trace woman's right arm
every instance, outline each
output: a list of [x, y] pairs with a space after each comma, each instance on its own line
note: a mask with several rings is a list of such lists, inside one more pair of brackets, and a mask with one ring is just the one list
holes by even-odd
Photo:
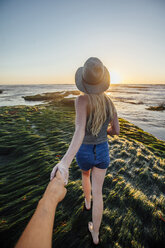
[[113, 135], [119, 135], [120, 132], [120, 128], [118, 119], [117, 112], [115, 112], [113, 120], [110, 122], [111, 126], [111, 127], [107, 129], [107, 133], [112, 136]]
[[64, 179], [65, 185], [68, 183], [69, 171], [69, 167], [70, 165], [81, 145], [85, 134], [86, 121], [87, 115], [87, 102], [85, 98], [85, 96], [81, 95], [77, 97], [75, 103], [76, 116], [75, 123], [75, 131], [68, 149], [65, 154], [61, 160], [53, 169], [50, 176], [50, 180], [52, 180], [54, 177], [58, 168], [60, 171]]

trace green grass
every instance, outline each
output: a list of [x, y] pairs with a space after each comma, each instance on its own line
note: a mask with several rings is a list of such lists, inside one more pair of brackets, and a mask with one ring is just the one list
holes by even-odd
[[[75, 114], [74, 109], [70, 107], [60, 107], [54, 106], [51, 102], [51, 105], [31, 107], [27, 106], [5, 107], [0, 107], [0, 217], [0, 232], [1, 248], [13, 247], [19, 237], [30, 219], [48, 183], [51, 170], [60, 160], [67, 150], [71, 141], [74, 132]], [[140, 248], [144, 247], [147, 248], [163, 247], [165, 240], [165, 199], [164, 195], [165, 191], [165, 142], [159, 140], [150, 134], [121, 118], [119, 118], [121, 132], [119, 136], [109, 137], [109, 144], [111, 161], [105, 178], [103, 190], [104, 210], [100, 233], [101, 242], [100, 247], [115, 248], [133, 247]], [[91, 238], [87, 228], [88, 221], [91, 220], [91, 212], [83, 212], [84, 197], [81, 182], [81, 172], [77, 164], [75, 159], [71, 162], [66, 198], [57, 206], [56, 216], [53, 231], [53, 247], [75, 247], [86, 248], [91, 247]]]

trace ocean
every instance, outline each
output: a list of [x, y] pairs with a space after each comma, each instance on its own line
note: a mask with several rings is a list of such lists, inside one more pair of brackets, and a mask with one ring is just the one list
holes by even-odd
[[[153, 111], [145, 109], [150, 106], [158, 106], [162, 103], [165, 107], [165, 84], [112, 84], [107, 93], [109, 94], [115, 105], [118, 113], [118, 116], [127, 120], [138, 126], [143, 129], [143, 130], [152, 134], [159, 139], [165, 140], [165, 110], [161, 111]], [[0, 106], [30, 105], [34, 105], [43, 104], [41, 101], [37, 102], [25, 101], [23, 96], [39, 94], [50, 92], [73, 90], [77, 90], [77, 87], [73, 84], [37, 84], [35, 85], [0, 85], [0, 90], [4, 91], [0, 95]]]

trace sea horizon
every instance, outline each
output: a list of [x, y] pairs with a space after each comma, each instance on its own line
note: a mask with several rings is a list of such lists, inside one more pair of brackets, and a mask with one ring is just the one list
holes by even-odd
[[[4, 86], [2, 85], [6, 86], [7, 85], [12, 86], [27, 85], [75, 85], [75, 83], [0, 83], [0, 86]], [[110, 83], [110, 86], [119, 85], [165, 85], [165, 83]]]
[[[165, 84], [159, 84], [161, 85], [153, 84], [114, 84], [110, 86], [107, 92], [113, 101], [116, 107], [118, 114], [118, 116], [127, 120], [153, 135], [158, 139], [165, 140], [165, 129], [164, 131], [165, 123], [165, 111], [152, 111], [147, 109], [148, 107], [153, 106], [158, 106], [161, 104], [165, 104], [164, 93], [165, 95]], [[55, 92], [63, 91], [67, 91], [78, 90], [75, 84], [40, 84], [22, 85], [0, 85], [0, 90], [4, 91], [0, 95], [0, 106], [30, 105], [44, 104], [44, 101], [25, 101], [24, 96]], [[69, 96], [72, 97], [72, 95]]]

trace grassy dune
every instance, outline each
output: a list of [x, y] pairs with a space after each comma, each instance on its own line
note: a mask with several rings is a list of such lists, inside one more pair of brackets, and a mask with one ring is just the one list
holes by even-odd
[[[0, 214], [0, 233], [1, 247], [13, 247], [32, 215], [49, 181], [50, 172], [67, 150], [71, 141], [74, 131], [74, 123], [75, 113], [73, 107], [59, 107], [52, 105], [29, 107], [31, 106], [3, 107], [0, 108]], [[100, 247], [115, 248], [133, 247], [140, 248], [153, 248], [157, 247], [161, 248], [165, 242], [165, 161], [165, 142], [159, 140], [123, 119], [119, 118], [121, 130], [120, 136], [109, 137], [109, 142], [111, 162], [106, 175], [103, 189], [104, 207], [104, 212], [100, 232], [101, 242]], [[84, 198], [81, 183], [81, 173], [75, 159], [71, 162], [70, 171], [69, 182], [67, 186], [67, 194], [65, 198], [58, 206], [53, 231], [53, 246], [60, 248], [86, 248], [91, 247], [91, 237], [87, 228], [87, 223], [91, 218], [91, 212], [86, 212], [83, 210]]]

